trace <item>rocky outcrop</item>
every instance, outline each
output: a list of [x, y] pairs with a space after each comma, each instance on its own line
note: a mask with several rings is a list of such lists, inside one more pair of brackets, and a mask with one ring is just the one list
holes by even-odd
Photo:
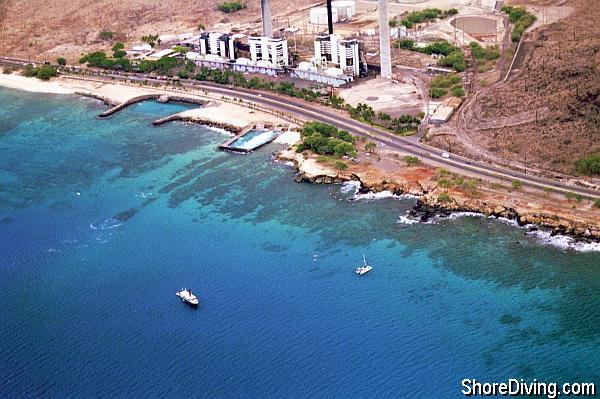
[[600, 240], [600, 224], [592, 224], [580, 220], [574, 215], [557, 214], [545, 211], [517, 207], [492, 199], [484, 199], [461, 193], [454, 192], [449, 195], [443, 196], [445, 189], [436, 186], [430, 187], [425, 186], [421, 183], [412, 181], [399, 183], [378, 179], [359, 172], [349, 173], [339, 172], [291, 150], [287, 150], [278, 155], [278, 159], [293, 162], [297, 173], [294, 179], [297, 182], [305, 182], [315, 184], [325, 184], [342, 183], [348, 181], [358, 181], [361, 185], [359, 190], [363, 193], [389, 191], [396, 195], [407, 194], [418, 196], [417, 203], [410, 215], [424, 222], [436, 215], [443, 215], [447, 216], [454, 212], [469, 212], [480, 213], [487, 216], [515, 220], [521, 225], [533, 225], [549, 228], [553, 234], [561, 234], [596, 241]]
[[435, 190], [421, 196], [418, 201], [420, 207], [425, 206], [431, 209], [446, 212], [474, 212], [483, 214], [487, 216], [500, 217], [515, 220], [521, 225], [532, 225], [545, 227], [551, 229], [553, 234], [561, 234], [578, 237], [590, 238], [596, 240], [600, 240], [600, 227], [597, 225], [594, 226], [567, 215], [560, 215], [547, 212], [528, 209], [521, 209], [494, 202], [489, 200], [482, 200], [478, 198], [471, 198], [459, 196], [454, 196], [446, 201], [440, 201], [441, 190]]

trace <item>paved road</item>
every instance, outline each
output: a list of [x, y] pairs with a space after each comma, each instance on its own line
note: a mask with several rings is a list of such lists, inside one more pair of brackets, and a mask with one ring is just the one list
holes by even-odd
[[[290, 115], [302, 120], [314, 120], [332, 124], [357, 136], [365, 137], [396, 150], [480, 177], [498, 179], [510, 183], [514, 180], [520, 180], [524, 184], [540, 189], [549, 189], [555, 192], [563, 193], [572, 192], [591, 199], [600, 198], [600, 191], [576, 186], [536, 176], [528, 175], [520, 172], [475, 161], [452, 154], [449, 159], [443, 156], [444, 151], [416, 142], [411, 141], [379, 128], [352, 119], [340, 111], [286, 96], [236, 87], [235, 88], [212, 83], [192, 80], [180, 80], [181, 84], [185, 87], [195, 89], [205, 90], [220, 94], [241, 98]], [[133, 74], [123, 75], [102, 73], [95, 75], [100, 78], [105, 78], [112, 82], [119, 80], [146, 81], [154, 83], [165, 84], [164, 80], [152, 78], [141, 74]], [[0, 57], [0, 61], [15, 64], [15, 60]], [[28, 61], [18, 61], [22, 63]]]

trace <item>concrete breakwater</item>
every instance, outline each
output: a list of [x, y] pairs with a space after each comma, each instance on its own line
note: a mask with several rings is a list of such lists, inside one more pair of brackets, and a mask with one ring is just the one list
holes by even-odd
[[106, 105], [113, 106], [115, 106], [119, 104], [119, 103], [108, 98], [97, 94], [88, 92], [76, 91], [75, 94], [84, 97], [100, 101]]
[[236, 135], [240, 134], [240, 128], [234, 125], [222, 122], [218, 122], [210, 119], [193, 116], [178, 114], [174, 114], [159, 119], [152, 122], [153, 126], [159, 126], [166, 123], [175, 121], [179, 121], [199, 124], [215, 128], [218, 128], [226, 130]]
[[166, 103], [167, 102], [175, 102], [195, 104], [200, 105], [200, 106], [206, 104], [206, 101], [201, 99], [191, 97], [177, 96], [168, 95], [156, 93], [157, 94], [148, 94], [135, 97], [128, 100], [122, 103], [118, 104], [111, 108], [101, 113], [98, 117], [103, 118], [108, 117], [125, 108], [133, 104], [149, 100], [154, 100]]

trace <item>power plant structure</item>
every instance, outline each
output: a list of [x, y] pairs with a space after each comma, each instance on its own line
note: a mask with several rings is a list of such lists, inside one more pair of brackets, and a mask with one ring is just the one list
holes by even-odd
[[380, 45], [380, 62], [381, 76], [385, 78], [391, 78], [392, 76], [391, 58], [390, 39], [388, 16], [388, 0], [379, 0], [379, 10], [378, 10]]
[[270, 4], [270, 0], [261, 0], [262, 19], [263, 35], [269, 38], [273, 38], [272, 23]]

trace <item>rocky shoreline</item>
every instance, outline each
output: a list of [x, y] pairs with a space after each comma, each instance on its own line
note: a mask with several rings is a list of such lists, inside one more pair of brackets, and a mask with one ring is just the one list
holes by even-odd
[[304, 182], [312, 184], [338, 184], [356, 180], [360, 184], [359, 193], [376, 193], [386, 191], [396, 195], [411, 195], [417, 197], [417, 202], [410, 214], [414, 218], [424, 222], [437, 215], [446, 216], [456, 212], [471, 212], [481, 214], [488, 217], [501, 218], [515, 221], [521, 226], [532, 226], [533, 231], [538, 227], [548, 229], [551, 235], [563, 235], [587, 242], [600, 242], [600, 223], [592, 224], [586, 223], [575, 218], [535, 209], [528, 209], [488, 198], [475, 198], [453, 191], [453, 197], [448, 201], [440, 201], [440, 194], [445, 191], [434, 183], [413, 181], [401, 182], [374, 179], [356, 171], [338, 171], [324, 165], [320, 165], [312, 158], [304, 158], [302, 154], [297, 154], [291, 149], [278, 154], [277, 159], [284, 161], [292, 162], [297, 173], [293, 179], [297, 182]]

